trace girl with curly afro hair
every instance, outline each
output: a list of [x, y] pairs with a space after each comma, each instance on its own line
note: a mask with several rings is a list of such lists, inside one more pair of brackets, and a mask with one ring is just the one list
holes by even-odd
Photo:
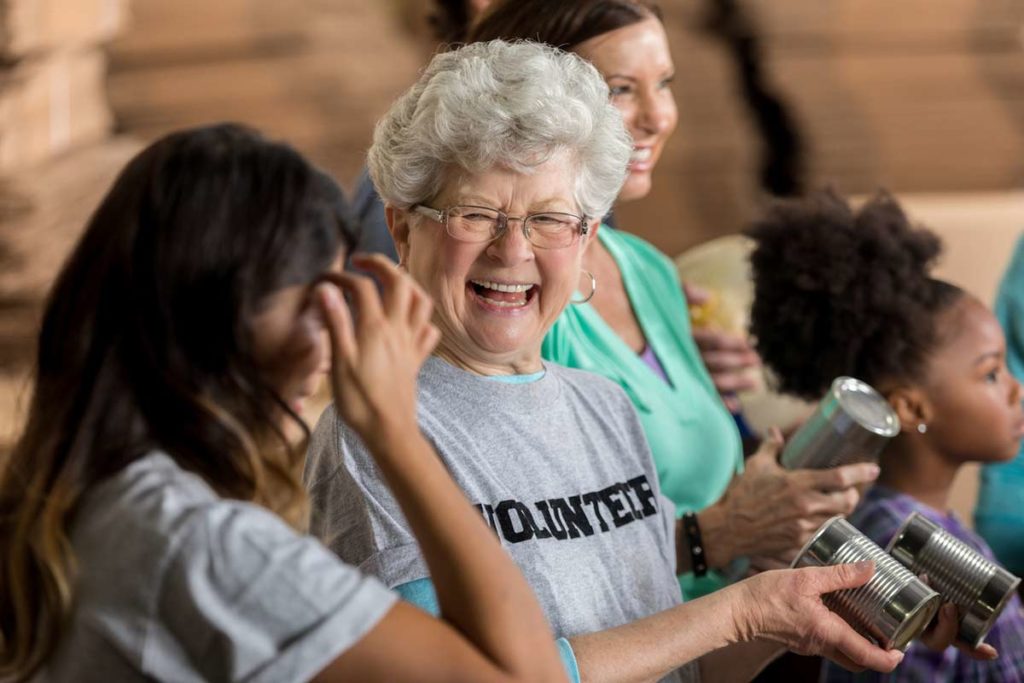
[[[813, 401], [824, 395], [835, 377], [848, 374], [869, 383], [885, 396], [901, 420], [902, 430], [881, 453], [878, 479], [849, 520], [883, 548], [911, 512], [920, 512], [994, 561], [990, 547], [947, 508], [950, 489], [960, 467], [965, 463], [1003, 461], [1015, 456], [1024, 433], [1020, 385], [1007, 371], [1003, 331], [991, 311], [975, 297], [954, 285], [931, 276], [931, 270], [942, 249], [936, 234], [912, 225], [894, 198], [881, 193], [856, 211], [830, 191], [803, 200], [778, 202], [748, 232], [757, 244], [751, 258], [755, 290], [750, 329], [764, 363], [776, 374], [780, 390]], [[985, 645], [971, 653], [954, 647], [937, 652], [915, 642], [888, 681], [1024, 681], [1024, 616], [1019, 598], [1014, 597], [990, 632]], [[852, 674], [826, 663], [823, 681], [882, 680], [877, 674]], [[953, 623], [946, 604], [946, 625]]]

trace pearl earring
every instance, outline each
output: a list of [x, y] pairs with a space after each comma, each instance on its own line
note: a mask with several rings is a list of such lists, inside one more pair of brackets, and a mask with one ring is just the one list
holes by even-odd
[[924, 423], [919, 423], [917, 426], [917, 431], [921, 434], [925, 434], [927, 431], [927, 425]]

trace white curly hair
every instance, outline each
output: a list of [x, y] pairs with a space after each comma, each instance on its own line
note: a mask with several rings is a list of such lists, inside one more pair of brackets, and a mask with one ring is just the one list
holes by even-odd
[[527, 174], [554, 156], [567, 152], [577, 172], [574, 199], [587, 218], [601, 218], [609, 211], [625, 179], [632, 143], [619, 111], [610, 103], [608, 87], [596, 69], [577, 55], [534, 42], [494, 40], [469, 45], [435, 56], [415, 84], [397, 100], [376, 127], [368, 158], [369, 173], [382, 199], [393, 207], [408, 208], [436, 197], [453, 169], [477, 173], [500, 167]]

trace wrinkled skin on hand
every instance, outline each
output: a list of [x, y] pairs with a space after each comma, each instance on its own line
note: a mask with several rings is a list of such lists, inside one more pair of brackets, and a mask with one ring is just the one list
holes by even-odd
[[868, 669], [883, 672], [891, 671], [902, 661], [903, 653], [897, 650], [883, 650], [860, 635], [840, 617], [829, 610], [822, 601], [822, 595], [838, 590], [854, 588], [867, 582], [874, 572], [873, 562], [863, 562], [854, 564], [771, 571], [760, 574], [739, 584], [749, 591], [741, 618], [752, 630], [745, 636], [765, 638], [782, 644], [798, 654], [823, 656], [852, 671]]
[[[723, 497], [715, 506], [719, 507], [724, 528], [712, 533], [733, 547], [730, 556], [757, 556], [766, 567], [788, 566], [802, 547], [822, 524], [833, 516], [850, 514], [859, 501], [858, 486], [874, 481], [878, 474], [878, 468], [875, 464], [861, 463], [825, 470], [786, 470], [778, 462], [777, 456], [783, 442], [778, 430], [773, 430], [757, 452], [747, 460], [745, 471], [736, 477]], [[714, 542], [709, 540], [707, 544], [710, 551]]]

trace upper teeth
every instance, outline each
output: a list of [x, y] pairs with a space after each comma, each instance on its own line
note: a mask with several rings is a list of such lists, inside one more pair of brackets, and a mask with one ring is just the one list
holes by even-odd
[[473, 284], [487, 289], [491, 289], [503, 292], [507, 292], [514, 293], [523, 292], [529, 289], [533, 286], [529, 284], [505, 284], [488, 281], [482, 281], [472, 280]]
[[631, 155], [631, 160], [636, 161], [645, 161], [649, 159], [651, 155], [651, 148], [638, 148], [634, 149]]

